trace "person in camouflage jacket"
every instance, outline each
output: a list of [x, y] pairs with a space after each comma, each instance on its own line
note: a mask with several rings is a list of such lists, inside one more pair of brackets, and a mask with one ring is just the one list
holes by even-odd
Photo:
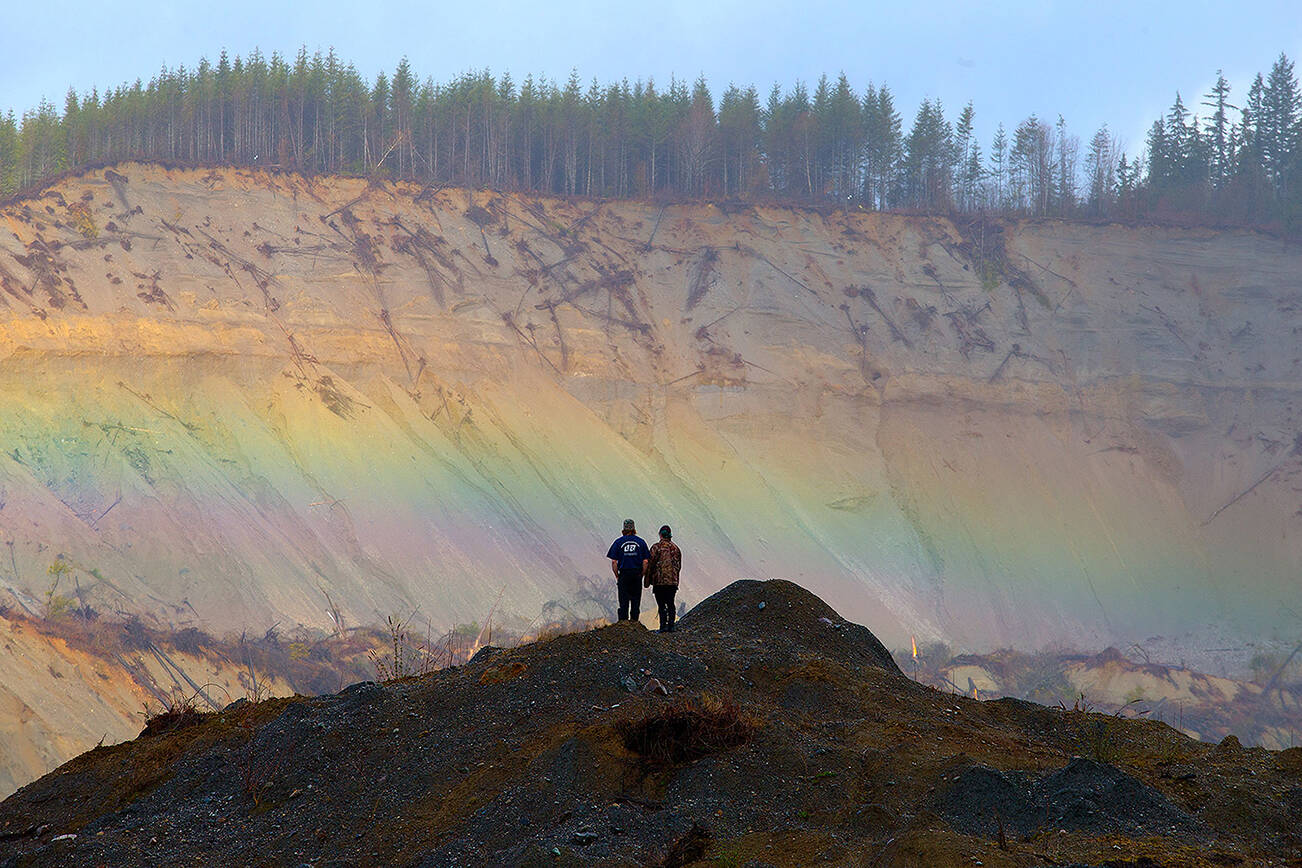
[[681, 566], [681, 549], [671, 540], [672, 532], [670, 526], [666, 525], [659, 529], [660, 540], [650, 548], [644, 582], [645, 586], [651, 588], [657, 602], [660, 621], [659, 632], [673, 632], [676, 613], [674, 598], [679, 586]]

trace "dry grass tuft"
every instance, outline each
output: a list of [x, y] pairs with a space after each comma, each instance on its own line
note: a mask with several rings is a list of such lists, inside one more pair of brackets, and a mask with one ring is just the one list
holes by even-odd
[[702, 756], [727, 750], [745, 743], [761, 725], [759, 719], [743, 710], [735, 700], [703, 694], [698, 698], [691, 698], [677, 702], [639, 719], [623, 721], [617, 725], [625, 747], [641, 756], [651, 764], [666, 765], [690, 761]]
[[409, 623], [414, 614], [405, 620], [392, 615], [387, 618], [387, 625], [392, 651], [388, 654], [382, 654], [373, 649], [367, 653], [380, 681], [386, 682], [399, 680], [410, 677], [423, 677], [438, 669], [438, 658], [428, 637], [423, 643], [418, 644], [412, 640], [409, 630]]
[[151, 713], [147, 708], [145, 727], [140, 735], [144, 737], [155, 736], [180, 730], [203, 722], [209, 716], [197, 709], [196, 702], [197, 694], [187, 695], [176, 693], [161, 710]]

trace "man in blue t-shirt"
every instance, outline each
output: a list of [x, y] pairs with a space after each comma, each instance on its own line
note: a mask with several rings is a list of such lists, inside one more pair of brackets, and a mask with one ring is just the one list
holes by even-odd
[[626, 519], [623, 524], [623, 535], [612, 543], [606, 556], [611, 560], [611, 568], [617, 580], [618, 598], [618, 620], [639, 620], [642, 591], [642, 580], [649, 557], [649, 550], [645, 541], [636, 535], [634, 520]]

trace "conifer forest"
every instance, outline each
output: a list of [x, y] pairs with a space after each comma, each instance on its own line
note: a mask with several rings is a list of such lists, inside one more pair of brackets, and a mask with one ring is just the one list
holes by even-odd
[[844, 75], [762, 93], [754, 86], [729, 85], [716, 100], [707, 81], [584, 83], [575, 72], [566, 81], [476, 71], [442, 83], [419, 78], [406, 60], [370, 82], [333, 53], [302, 51], [292, 58], [258, 53], [173, 69], [102, 93], [67, 93], [62, 110], [47, 101], [17, 117], [12, 109], [0, 119], [0, 193], [9, 196], [81, 167], [131, 160], [278, 168], [311, 174], [338, 173], [569, 196], [767, 200], [824, 207], [1110, 219], [1155, 219], [1221, 225], [1249, 225], [1291, 232], [1302, 229], [1302, 102], [1293, 63], [1283, 54], [1240, 95], [1222, 75], [1207, 94], [1180, 96], [1128, 154], [1106, 124], [1084, 139], [1061, 117], [1027, 117], [979, 142], [971, 102], [954, 113], [937, 100], [925, 99], [908, 120], [886, 83], [857, 91]]

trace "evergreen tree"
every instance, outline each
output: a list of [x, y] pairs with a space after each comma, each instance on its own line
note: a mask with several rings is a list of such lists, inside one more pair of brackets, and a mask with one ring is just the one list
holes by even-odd
[[1091, 139], [1086, 168], [1088, 188], [1088, 207], [1095, 216], [1100, 216], [1109, 212], [1114, 199], [1117, 194], [1117, 180], [1118, 166], [1115, 155], [1115, 143], [1105, 122]]
[[731, 84], [721, 99], [719, 121], [722, 156], [721, 164], [723, 191], [726, 196], [735, 196], [753, 192], [753, 185], [758, 183], [757, 175], [760, 165], [762, 131], [761, 126], [762, 114], [756, 89], [752, 86], [742, 90]]
[[1285, 177], [1290, 158], [1297, 145], [1299, 110], [1299, 94], [1293, 63], [1282, 53], [1273, 65], [1265, 83], [1258, 122], [1258, 133], [1260, 153], [1264, 175], [1276, 195], [1282, 198], [1286, 195]]
[[951, 208], [952, 177], [955, 159], [952, 126], [945, 120], [940, 100], [927, 100], [922, 101], [905, 144], [904, 180], [907, 200], [911, 206], [933, 211]]
[[834, 86], [828, 86], [825, 78], [820, 82], [819, 95], [816, 95], [814, 108], [820, 134], [819, 163], [820, 188], [836, 202], [843, 203], [854, 196], [859, 187], [863, 147], [863, 125], [861, 105], [857, 96], [853, 92], [843, 72]]
[[19, 164], [19, 132], [18, 123], [12, 110], [0, 117], [0, 194], [11, 195], [21, 187]]
[[1033, 115], [1020, 124], [1014, 133], [1010, 156], [1010, 191], [1015, 207], [1019, 207], [1036, 216], [1048, 215], [1054, 198], [1054, 156], [1055, 152], [1052, 129]]
[[974, 198], [979, 177], [980, 162], [976, 162], [977, 174], [971, 171], [973, 165], [972, 158], [975, 141], [973, 137], [974, 111], [973, 105], [970, 100], [962, 110], [954, 128], [954, 146], [956, 154], [957, 171], [955, 178], [954, 202], [961, 211], [970, 207]]
[[1001, 122], [997, 127], [991, 148], [991, 154], [988, 175], [990, 179], [990, 192], [988, 197], [993, 207], [1000, 209], [1008, 208], [1007, 195], [1009, 165], [1008, 164], [1008, 141], [1004, 127]]
[[1072, 212], [1076, 205], [1077, 167], [1077, 160], [1080, 142], [1076, 136], [1069, 134], [1064, 117], [1059, 115], [1056, 127], [1055, 192], [1054, 196], [1058, 213], [1064, 216]]
[[863, 102], [865, 149], [865, 205], [870, 208], [885, 209], [894, 206], [899, 200], [897, 176], [902, 155], [902, 119], [894, 107], [893, 96], [886, 85], [875, 91], [870, 84]]
[[1210, 92], [1206, 94], [1202, 105], [1212, 109], [1207, 137], [1209, 176], [1213, 187], [1220, 188], [1226, 183], [1230, 174], [1232, 137], [1228, 112], [1232, 107], [1229, 103], [1230, 86], [1222, 71], [1218, 69], [1216, 82]]
[[1153, 122], [1146, 139], [1148, 156], [1148, 183], [1156, 190], [1166, 190], [1170, 185], [1174, 176], [1174, 165], [1164, 120], [1159, 118]]
[[713, 100], [704, 78], [700, 76], [694, 85], [690, 104], [686, 116], [680, 120], [678, 137], [683, 169], [682, 187], [688, 194], [697, 195], [707, 192], [709, 171], [714, 167], [717, 146], [716, 139], [717, 127]]

